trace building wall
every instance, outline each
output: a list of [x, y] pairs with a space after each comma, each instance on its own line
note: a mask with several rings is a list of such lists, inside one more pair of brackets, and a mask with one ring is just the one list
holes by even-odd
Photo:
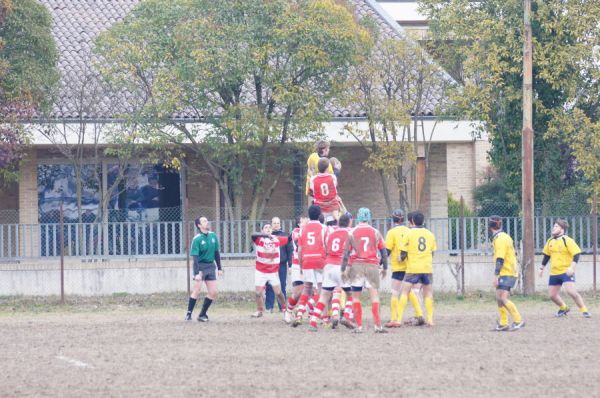
[[485, 141], [472, 141], [474, 142], [454, 143], [447, 143], [447, 160], [448, 192], [458, 201], [462, 195], [465, 201], [465, 205], [470, 209], [474, 209], [474, 189], [484, 181], [484, 177], [489, 167], [489, 162], [487, 152], [490, 146], [489, 142]]

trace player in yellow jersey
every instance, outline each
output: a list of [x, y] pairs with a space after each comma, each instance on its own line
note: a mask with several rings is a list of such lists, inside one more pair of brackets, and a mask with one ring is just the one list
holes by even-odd
[[[311, 153], [307, 160], [307, 169], [306, 178], [305, 195], [309, 197], [309, 191], [310, 179], [318, 173], [318, 162], [321, 157], [328, 157], [329, 153], [330, 146], [329, 142], [321, 140], [316, 143], [316, 152]], [[334, 170], [331, 162], [326, 171], [330, 174], [334, 174]]]
[[424, 222], [424, 213], [417, 211], [408, 216], [409, 220], [410, 231], [405, 237], [401, 246], [401, 260], [407, 259], [407, 264], [406, 273], [401, 286], [401, 294], [398, 306], [398, 318], [402, 319], [404, 311], [408, 301], [408, 296], [413, 286], [421, 283], [425, 309], [427, 317], [426, 322], [426, 326], [433, 326], [433, 278], [432, 274], [433, 262], [433, 254], [437, 249], [436, 241], [434, 235], [427, 229], [423, 226]]
[[[404, 214], [402, 210], [397, 209], [392, 212], [392, 219], [395, 226], [387, 232], [385, 242], [388, 256], [391, 260], [391, 269], [392, 273], [391, 282], [391, 312], [390, 321], [383, 326], [389, 328], [400, 327], [402, 323], [402, 319], [398, 317], [398, 313], [400, 290], [406, 271], [407, 263], [406, 259], [402, 260], [400, 256], [402, 242], [410, 230], [404, 223]], [[413, 306], [418, 325], [424, 325], [422, 310], [418, 298], [413, 289], [409, 293], [408, 298]]]
[[[502, 219], [498, 216], [492, 216], [489, 220], [488, 225], [492, 238], [494, 254], [495, 264], [494, 278], [492, 284], [496, 291], [496, 298], [499, 314], [499, 320], [495, 330], [498, 331], [520, 330], [525, 324], [515, 304], [509, 298], [510, 290], [515, 286], [518, 276], [517, 263], [513, 239], [506, 233], [502, 231]], [[513, 321], [512, 326], [509, 323], [509, 313]]]
[[544, 257], [540, 269], [540, 278], [543, 274], [544, 268], [550, 260], [551, 264], [549, 282], [549, 295], [551, 299], [559, 308], [556, 317], [566, 316], [570, 310], [559, 295], [562, 285], [567, 293], [575, 302], [583, 316], [587, 318], [592, 317], [584, 303], [582, 298], [577, 291], [575, 285], [575, 273], [581, 250], [577, 244], [573, 239], [565, 234], [569, 226], [567, 221], [560, 218], [556, 220], [552, 230], [552, 238], [548, 240], [543, 250]]

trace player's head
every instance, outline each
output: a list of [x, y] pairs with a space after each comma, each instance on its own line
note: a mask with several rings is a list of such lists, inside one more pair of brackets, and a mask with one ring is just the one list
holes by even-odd
[[566, 233], [569, 227], [567, 220], [561, 218], [557, 218], [559, 219], [556, 219], [554, 225], [553, 224], [552, 235], [554, 236], [558, 236], [562, 235]]
[[308, 215], [310, 220], [313, 221], [317, 221], [321, 215], [321, 210], [319, 206], [315, 205], [311, 205], [308, 209]]
[[414, 216], [415, 212], [413, 211], [407, 214], [406, 218], [409, 224], [410, 225], [414, 225]]
[[203, 216], [200, 217], [195, 219], [195, 225], [198, 229], [202, 231], [206, 231], [208, 230], [210, 226], [209, 222], [207, 218]]
[[318, 218], [318, 221], [322, 224], [326, 223], [325, 222], [325, 216], [321, 213]]
[[324, 173], [328, 170], [330, 162], [328, 158], [324, 157], [321, 157], [318, 162], [317, 166], [319, 173]]
[[488, 226], [491, 231], [498, 231], [502, 229], [502, 218], [499, 216], [494, 215], [489, 218], [488, 222]]
[[357, 213], [357, 217], [356, 218], [358, 222], [365, 222], [370, 223], [371, 221], [371, 213], [369, 209], [367, 208], [360, 208]]
[[273, 217], [271, 221], [272, 229], [273, 231], [277, 231], [281, 230], [281, 222], [279, 217]]
[[347, 212], [347, 213], [344, 214], [339, 218], [338, 223], [339, 227], [344, 228], [350, 227], [352, 220], [351, 214]]
[[326, 217], [325, 215], [325, 220], [324, 220], [326, 225], [329, 226], [334, 226], [338, 224], [338, 222], [333, 215], [327, 215]]
[[393, 222], [398, 224], [403, 222], [404, 220], [404, 212], [400, 209], [395, 209], [391, 214]]
[[265, 223], [262, 227], [262, 233], [267, 235], [271, 235], [272, 233], [272, 228], [271, 224], [267, 223]]
[[418, 227], [423, 226], [425, 218], [423, 213], [420, 211], [414, 211], [413, 214], [412, 221], [414, 225]]
[[329, 142], [322, 140], [321, 140], [316, 143], [316, 150], [317, 154], [321, 157], [326, 156], [328, 155], [330, 146]]

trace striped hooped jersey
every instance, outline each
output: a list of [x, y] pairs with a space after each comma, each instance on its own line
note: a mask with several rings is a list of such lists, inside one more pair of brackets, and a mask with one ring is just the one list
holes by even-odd
[[292, 231], [291, 235], [293, 244], [293, 257], [292, 264], [297, 265], [299, 265], [298, 250], [298, 240], [300, 236], [300, 229], [301, 228], [297, 227]]
[[280, 240], [276, 237], [258, 237], [254, 239], [254, 241], [256, 248], [256, 270], [265, 273], [271, 273], [278, 272], [280, 261]]
[[302, 228], [298, 242], [299, 249], [302, 262], [302, 269], [322, 269], [325, 264], [325, 240], [327, 233], [327, 227], [319, 222], [320, 221], [310, 221]]
[[326, 241], [326, 247], [327, 251], [326, 264], [341, 265], [344, 253], [346, 242], [350, 233], [350, 229], [346, 228], [334, 227], [336, 228], [331, 229], [327, 236]]

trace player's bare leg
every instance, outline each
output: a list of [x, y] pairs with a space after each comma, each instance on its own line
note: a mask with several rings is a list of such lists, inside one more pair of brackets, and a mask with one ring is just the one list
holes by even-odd
[[311, 331], [317, 331], [317, 322], [323, 318], [323, 314], [326, 310], [327, 304], [332, 295], [330, 291], [326, 290], [322, 290], [319, 300], [316, 304], [312, 316], [311, 314], [309, 329]]
[[259, 318], [263, 316], [264, 306], [264, 300], [263, 295], [265, 288], [265, 286], [257, 286], [255, 291], [255, 295], [256, 307], [257, 311], [250, 316], [253, 318]]
[[578, 307], [581, 313], [586, 317], [590, 317], [589, 312], [581, 296], [577, 291], [574, 282], [564, 282], [563, 286], [568, 295], [572, 298]]
[[282, 309], [286, 307], [286, 300], [280, 285], [274, 285], [276, 286], [272, 286], [273, 290], [279, 305]]
[[194, 281], [194, 285], [191, 292], [188, 302], [188, 310], [185, 317], [185, 320], [188, 321], [192, 319], [192, 313], [202, 289], [202, 274], [201, 272], [195, 276]]
[[288, 297], [287, 307], [286, 312], [284, 316], [284, 321], [288, 324], [292, 322], [292, 318], [293, 312], [298, 302], [304, 288], [304, 283], [297, 281], [293, 283], [293, 288], [292, 293]]
[[[521, 316], [516, 306], [509, 298], [509, 291], [500, 289], [496, 289], [496, 297], [497, 303], [499, 310], [499, 321], [498, 326], [496, 330], [500, 331], [520, 329], [524, 326]], [[509, 313], [513, 320], [513, 326], [514, 327], [510, 328], [508, 318]]]
[[303, 288], [303, 290], [298, 303], [298, 308], [295, 319], [292, 324], [292, 327], [298, 327], [302, 322], [302, 318], [304, 314], [309, 298], [312, 293], [313, 287], [311, 282], [305, 282]]
[[403, 319], [403, 315], [407, 304], [408, 302], [408, 297], [414, 285], [404, 280], [401, 285], [401, 291], [400, 298], [398, 303], [397, 316], [399, 320]]
[[562, 299], [560, 295], [560, 291], [561, 287], [560, 285], [551, 285], [548, 290], [549, 296], [552, 301], [559, 307], [559, 311], [556, 316], [563, 316], [567, 314], [569, 310], [568, 306], [565, 303]]

